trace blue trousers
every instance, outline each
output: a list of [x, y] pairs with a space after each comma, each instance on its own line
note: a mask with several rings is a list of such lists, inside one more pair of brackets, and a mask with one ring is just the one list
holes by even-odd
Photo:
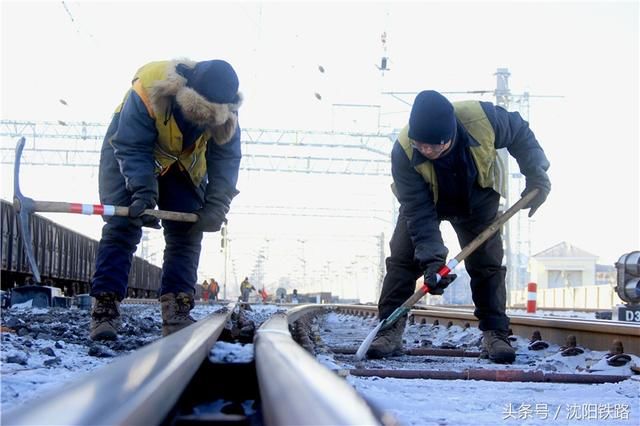
[[[115, 292], [121, 300], [126, 296], [129, 273], [131, 269], [133, 255], [142, 235], [142, 230], [125, 217], [103, 217], [105, 221], [96, 256], [96, 267], [91, 286], [91, 295], [95, 296], [104, 292]], [[194, 294], [201, 248], [202, 232], [190, 234], [191, 223], [162, 220], [165, 244], [160, 290], [159, 294], [184, 292]], [[203, 206], [203, 186], [195, 187], [187, 174], [174, 165], [163, 175], [158, 177], [159, 189], [158, 208], [181, 212], [194, 212]], [[124, 178], [121, 173], [110, 144], [106, 142], [102, 146], [99, 176], [100, 203], [124, 206], [130, 205], [132, 195], [126, 188]]]

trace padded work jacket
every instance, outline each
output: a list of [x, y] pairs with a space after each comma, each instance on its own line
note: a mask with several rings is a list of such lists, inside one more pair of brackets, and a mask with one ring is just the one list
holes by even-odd
[[[543, 151], [526, 121], [516, 112], [509, 112], [488, 102], [469, 101], [454, 104], [458, 124], [456, 142], [465, 141], [477, 170], [476, 187], [471, 189], [469, 202], [471, 216], [489, 187], [504, 196], [506, 188], [499, 174], [500, 166], [497, 149], [505, 148], [515, 158], [522, 173], [528, 182], [550, 187], [547, 171], [549, 167], [549, 163]], [[415, 249], [414, 258], [423, 266], [432, 262], [445, 263], [448, 251], [443, 242], [439, 227], [440, 221], [436, 204], [438, 197], [438, 180], [433, 163], [412, 147], [405, 128], [400, 134], [392, 150], [392, 169], [394, 193], [400, 202], [400, 219], [406, 222], [408, 232]]]

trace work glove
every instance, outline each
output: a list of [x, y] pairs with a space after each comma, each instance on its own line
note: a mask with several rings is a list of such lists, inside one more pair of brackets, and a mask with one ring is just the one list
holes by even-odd
[[222, 225], [226, 220], [223, 213], [216, 206], [209, 204], [205, 204], [205, 206], [194, 213], [198, 216], [198, 221], [194, 223], [189, 231], [191, 234], [202, 232], [216, 232], [220, 230]]
[[527, 179], [525, 188], [521, 195], [523, 197], [527, 194], [533, 190], [537, 188], [539, 190], [537, 194], [529, 203], [525, 205], [522, 209], [530, 209], [527, 217], [532, 217], [537, 210], [545, 201], [550, 191], [550, 182], [546, 179], [539, 180]]
[[429, 293], [433, 295], [442, 295], [444, 291], [457, 277], [457, 275], [450, 273], [445, 276], [441, 278], [439, 282], [436, 282], [436, 275], [443, 265], [439, 263], [430, 263], [427, 267], [424, 273], [424, 282], [429, 289]]
[[144, 210], [149, 209], [154, 209], [156, 205], [156, 201], [158, 190], [157, 181], [153, 175], [147, 178], [131, 178], [127, 184], [128, 189], [132, 190], [132, 202], [129, 207], [129, 216], [132, 223], [139, 227], [147, 227], [157, 229], [161, 228], [159, 219], [150, 215], [143, 214]]
[[194, 213], [198, 215], [199, 219], [190, 229], [189, 233], [208, 232], [216, 232], [220, 230], [223, 223], [226, 223], [226, 214], [228, 211], [232, 200], [239, 192], [235, 188], [225, 189], [218, 187], [210, 182], [207, 185], [204, 198], [205, 200], [204, 207]]
[[142, 199], [138, 199], [133, 201], [129, 208], [129, 215], [131, 222], [135, 225], [139, 227], [147, 227], [157, 229], [161, 229], [160, 223], [158, 218], [147, 214], [143, 214], [144, 210], [148, 209], [152, 209], [155, 207], [155, 203], [150, 203]]

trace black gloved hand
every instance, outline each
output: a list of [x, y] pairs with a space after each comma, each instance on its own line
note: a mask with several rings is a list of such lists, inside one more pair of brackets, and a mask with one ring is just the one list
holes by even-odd
[[133, 201], [129, 207], [129, 215], [130, 219], [136, 226], [141, 227], [147, 227], [157, 229], [161, 229], [160, 223], [159, 219], [153, 216], [147, 214], [143, 214], [144, 210], [149, 209], [154, 209], [155, 205], [154, 201], [145, 200], [141, 198], [138, 198]]
[[457, 278], [457, 274], [450, 273], [443, 277], [441, 277], [440, 281], [436, 282], [436, 275], [443, 265], [438, 263], [433, 263], [428, 265], [425, 271], [424, 276], [424, 282], [429, 289], [429, 293], [433, 295], [442, 295], [447, 287]]
[[190, 229], [189, 233], [206, 232], [218, 232], [221, 228], [222, 224], [226, 222], [225, 218], [232, 200], [239, 192], [234, 188], [227, 188], [218, 186], [209, 181], [206, 187], [204, 198], [204, 207], [195, 212], [200, 218]]
[[139, 227], [145, 226], [156, 229], [161, 229], [159, 219], [153, 216], [143, 214], [145, 209], [154, 209], [156, 205], [156, 201], [158, 197], [158, 183], [155, 175], [142, 175], [140, 176], [135, 176], [125, 179], [127, 190], [133, 193], [131, 197], [132, 201], [129, 207], [129, 216], [132, 223]]
[[535, 189], [539, 190], [536, 196], [526, 205], [521, 209], [530, 209], [527, 217], [532, 217], [537, 210], [545, 201], [550, 191], [550, 185], [549, 181], [534, 181], [527, 178], [526, 186], [524, 190], [521, 195], [523, 197], [530, 192]]
[[194, 223], [189, 231], [190, 233], [207, 232], [216, 232], [220, 230], [222, 225], [226, 220], [223, 214], [213, 205], [209, 204], [205, 204], [205, 206], [199, 210], [195, 212], [199, 219], [196, 223]]

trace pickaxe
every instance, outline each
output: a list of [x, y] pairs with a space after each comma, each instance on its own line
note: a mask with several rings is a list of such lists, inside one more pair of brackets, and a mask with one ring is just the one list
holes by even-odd
[[[20, 162], [26, 139], [22, 136], [18, 141], [15, 154], [14, 173], [14, 191], [13, 206], [17, 216], [18, 227], [22, 238], [25, 253], [36, 283], [41, 283], [41, 277], [34, 257], [29, 219], [30, 215], [35, 212], [51, 212], [111, 216], [128, 216], [128, 207], [108, 205], [73, 203], [49, 201], [37, 201], [23, 195], [20, 190], [19, 178]], [[143, 213], [165, 220], [188, 222], [197, 222], [198, 218], [197, 214], [151, 209], [147, 209]]]

